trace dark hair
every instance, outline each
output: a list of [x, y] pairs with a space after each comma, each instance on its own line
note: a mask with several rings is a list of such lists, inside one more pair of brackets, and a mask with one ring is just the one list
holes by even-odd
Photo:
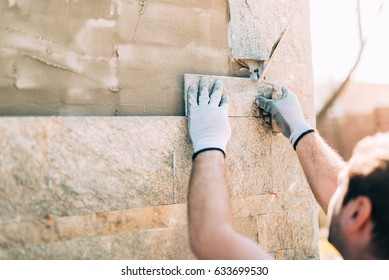
[[371, 200], [372, 206], [372, 213], [371, 218], [374, 225], [372, 234], [371, 247], [371, 253], [380, 259], [389, 259], [389, 133], [379, 133], [374, 136], [363, 139], [354, 149], [352, 157], [349, 162], [349, 187], [343, 202], [343, 206], [358, 196], [366, 196]]

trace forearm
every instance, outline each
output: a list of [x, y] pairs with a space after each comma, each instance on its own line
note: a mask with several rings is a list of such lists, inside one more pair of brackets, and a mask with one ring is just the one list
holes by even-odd
[[[200, 154], [195, 160], [193, 164], [191, 178], [189, 184], [188, 213], [189, 217], [189, 231], [191, 243], [205, 242], [210, 240], [215, 232], [231, 226], [231, 217], [229, 201], [229, 196], [226, 184], [225, 173], [225, 159], [223, 154], [219, 151], [208, 151]], [[192, 244], [192, 248], [198, 248], [197, 244]]]
[[337, 177], [340, 170], [344, 167], [345, 163], [337, 153], [331, 149], [317, 133], [310, 133], [302, 138], [298, 144], [296, 149], [300, 162], [312, 191], [316, 199], [325, 212], [327, 213], [329, 202], [337, 187]]
[[191, 179], [189, 185], [188, 211], [189, 221], [189, 235], [191, 248], [198, 258], [203, 259], [272, 259], [269, 255], [253, 241], [235, 232], [232, 226], [232, 217], [229, 202], [229, 196], [225, 176], [225, 160], [223, 154], [218, 151], [210, 151], [199, 154], [194, 163], [193, 163]]

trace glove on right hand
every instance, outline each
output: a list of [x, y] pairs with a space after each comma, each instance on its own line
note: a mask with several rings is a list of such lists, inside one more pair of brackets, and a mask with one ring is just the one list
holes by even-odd
[[265, 98], [267, 97], [259, 96], [256, 99], [256, 103], [258, 107], [262, 109], [266, 112], [271, 114], [271, 116], [281, 130], [283, 135], [288, 138], [295, 149], [299, 140], [305, 135], [311, 132], [314, 132], [313, 128], [307, 123], [305, 119], [299, 102], [295, 94], [291, 91], [284, 87], [282, 87], [282, 94], [280, 99], [276, 100]]

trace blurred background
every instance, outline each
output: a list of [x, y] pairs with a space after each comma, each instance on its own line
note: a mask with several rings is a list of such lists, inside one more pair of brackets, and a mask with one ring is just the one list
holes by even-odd
[[[353, 148], [358, 141], [366, 136], [375, 134], [380, 131], [389, 131], [389, 75], [388, 71], [389, 59], [389, 5], [387, 0], [350, 0], [344, 1], [328, 0], [324, 1], [316, 0], [310, 0], [311, 16], [311, 28], [315, 94], [315, 107], [317, 118], [317, 127], [324, 139], [346, 160], [350, 158]], [[325, 241], [326, 234], [326, 218], [323, 211], [320, 216], [321, 238], [321, 259], [332, 259], [338, 257], [336, 253]]]

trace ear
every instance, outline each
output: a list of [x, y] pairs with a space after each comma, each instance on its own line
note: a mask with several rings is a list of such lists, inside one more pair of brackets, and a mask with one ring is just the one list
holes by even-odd
[[350, 205], [346, 205], [347, 209], [347, 213], [346, 230], [349, 234], [355, 234], [362, 231], [365, 227], [370, 221], [372, 209], [372, 205], [371, 201], [368, 197], [364, 196], [360, 196], [347, 203]]

